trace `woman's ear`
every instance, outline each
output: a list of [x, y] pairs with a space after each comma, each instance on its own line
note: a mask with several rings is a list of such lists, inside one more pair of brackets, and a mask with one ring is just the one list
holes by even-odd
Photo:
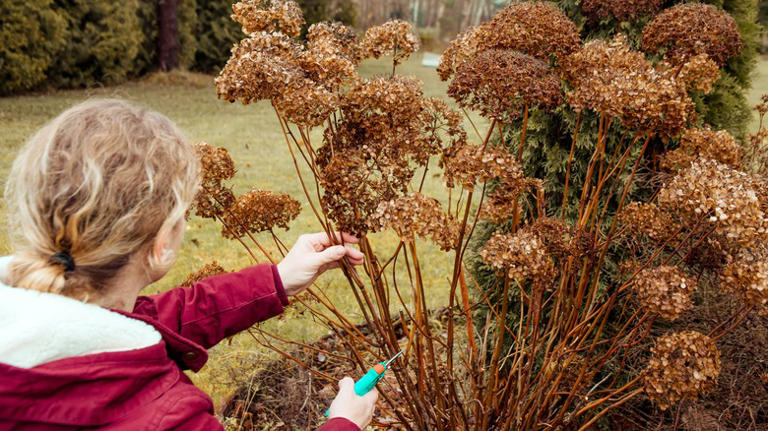
[[182, 241], [185, 222], [183, 219], [170, 227], [164, 226], [158, 233], [149, 250], [148, 257], [148, 263], [152, 272], [162, 272], [162, 274], [155, 274], [161, 277], [170, 269], [174, 262]]

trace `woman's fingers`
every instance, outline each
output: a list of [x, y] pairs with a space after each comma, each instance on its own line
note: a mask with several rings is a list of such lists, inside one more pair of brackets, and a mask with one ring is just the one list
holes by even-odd
[[331, 238], [326, 232], [321, 232], [313, 234], [308, 234], [307, 236], [310, 241], [327, 247], [332, 245], [335, 243], [337, 244], [343, 241], [345, 243], [355, 244], [359, 243], [359, 239], [351, 234], [344, 232], [333, 232], [333, 238], [335, 238], [335, 241], [331, 242]]
[[363, 253], [359, 250], [353, 247], [349, 246], [345, 246], [346, 256], [351, 260], [362, 260], [364, 257]]

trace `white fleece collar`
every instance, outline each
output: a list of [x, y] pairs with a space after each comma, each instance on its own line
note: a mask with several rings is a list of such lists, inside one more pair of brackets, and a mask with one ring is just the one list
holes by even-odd
[[[59, 295], [39, 292], [26, 289], [9, 287], [0, 282], [0, 362], [20, 368], [30, 368], [61, 359], [98, 353], [124, 351], [143, 348], [159, 343], [162, 337], [153, 327], [145, 323], [95, 305], [85, 303]], [[0, 257], [0, 274], [4, 273], [13, 256]]]

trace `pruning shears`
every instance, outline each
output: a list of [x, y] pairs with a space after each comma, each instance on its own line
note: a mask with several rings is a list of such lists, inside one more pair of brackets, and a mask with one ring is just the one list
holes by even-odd
[[[372, 368], [361, 378], [355, 382], [354, 389], [356, 395], [363, 396], [372, 390], [382, 378], [390, 363], [402, 355], [403, 351], [402, 350], [388, 360], [378, 363]], [[327, 417], [329, 414], [329, 410], [324, 413]]]

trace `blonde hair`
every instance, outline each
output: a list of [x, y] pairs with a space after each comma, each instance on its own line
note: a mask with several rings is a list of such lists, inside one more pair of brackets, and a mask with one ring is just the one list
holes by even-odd
[[[68, 296], [86, 301], [103, 292], [107, 282], [139, 251], [149, 250], [158, 233], [165, 230], [172, 231], [183, 219], [199, 184], [199, 163], [192, 148], [175, 125], [166, 117], [158, 113], [139, 108], [120, 100], [91, 100], [70, 108], [41, 129], [29, 140], [14, 161], [5, 191], [12, 245], [15, 251], [7, 281], [13, 286]], [[67, 253], [76, 266], [69, 271], [53, 257], [58, 253]]]

